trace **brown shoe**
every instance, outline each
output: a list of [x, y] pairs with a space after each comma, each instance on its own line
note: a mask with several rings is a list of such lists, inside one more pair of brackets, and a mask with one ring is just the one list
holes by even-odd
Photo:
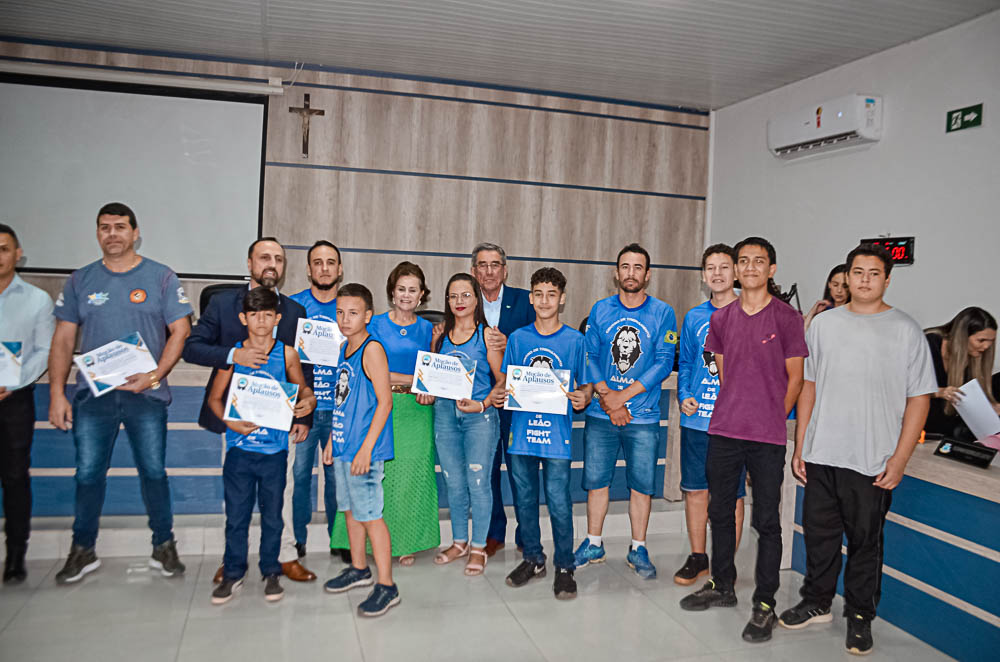
[[489, 558], [495, 555], [497, 551], [501, 550], [505, 547], [505, 543], [503, 542], [488, 538], [485, 548], [486, 553]]
[[213, 584], [221, 584], [223, 580], [224, 576], [224, 565], [220, 565], [218, 569], [213, 578]]
[[303, 582], [310, 582], [316, 580], [317, 576], [312, 572], [305, 568], [298, 560], [281, 564], [283, 573], [287, 577], [292, 581]]

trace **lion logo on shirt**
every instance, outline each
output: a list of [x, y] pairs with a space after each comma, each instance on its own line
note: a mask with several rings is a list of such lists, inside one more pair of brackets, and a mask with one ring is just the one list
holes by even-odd
[[335, 406], [339, 407], [343, 405], [350, 393], [349, 382], [349, 377], [350, 377], [348, 369], [345, 367], [339, 370], [338, 373], [337, 381], [334, 398], [335, 402]]
[[531, 359], [529, 366], [532, 367], [548, 368], [551, 369], [554, 367], [551, 357], [545, 356], [536, 356]]
[[708, 369], [709, 373], [712, 377], [716, 377], [720, 374], [714, 353], [711, 352], [707, 351], [703, 351], [702, 356], [704, 367]]
[[642, 353], [640, 336], [638, 329], [632, 326], [626, 325], [618, 329], [612, 341], [611, 351], [613, 361], [620, 374], [624, 375], [637, 363]]

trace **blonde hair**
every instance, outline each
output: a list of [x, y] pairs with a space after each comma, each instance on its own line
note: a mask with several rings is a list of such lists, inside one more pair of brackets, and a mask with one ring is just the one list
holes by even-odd
[[[992, 392], [991, 375], [995, 354], [995, 342], [977, 358], [970, 358], [968, 352], [968, 343], [971, 336], [988, 329], [997, 330], [997, 321], [986, 311], [977, 307], [968, 307], [959, 312], [947, 325], [927, 329], [926, 333], [936, 335], [942, 338], [942, 342], [947, 341], [948, 356], [945, 356], [945, 348], [942, 343], [942, 357], [947, 375], [948, 386], [959, 387], [971, 378], [978, 381], [989, 401], [993, 404], [997, 402]], [[956, 409], [948, 401], [945, 406], [945, 414], [956, 415]]]

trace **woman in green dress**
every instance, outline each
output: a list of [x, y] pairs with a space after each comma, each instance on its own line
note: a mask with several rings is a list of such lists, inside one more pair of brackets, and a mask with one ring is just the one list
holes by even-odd
[[[433, 325], [415, 314], [416, 307], [426, 302], [429, 293], [422, 270], [415, 264], [404, 261], [395, 267], [388, 277], [386, 291], [392, 308], [387, 312], [373, 317], [368, 326], [368, 332], [381, 342], [388, 357], [393, 395], [394, 459], [385, 463], [383, 516], [390, 532], [392, 555], [398, 557], [402, 565], [412, 565], [415, 552], [436, 548], [440, 543], [440, 535], [433, 435], [433, 408], [418, 403], [415, 396], [410, 391], [417, 351], [430, 351]], [[343, 513], [338, 513], [330, 543], [333, 549], [349, 549]]]

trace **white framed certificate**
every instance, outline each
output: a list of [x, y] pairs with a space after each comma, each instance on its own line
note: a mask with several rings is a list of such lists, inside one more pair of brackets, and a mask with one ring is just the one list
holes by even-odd
[[567, 411], [570, 386], [570, 371], [553, 369], [546, 367], [514, 366], [509, 364], [506, 374], [506, 392], [505, 409], [512, 411], [521, 411], [565, 415]]
[[22, 362], [22, 343], [18, 341], [0, 341], [0, 387], [4, 387], [10, 389], [20, 387]]
[[476, 369], [476, 361], [449, 355], [420, 351], [417, 354], [411, 391], [415, 393], [420, 393], [453, 400], [471, 399]]
[[346, 338], [340, 331], [338, 325], [334, 322], [312, 319], [301, 318], [298, 320], [295, 345], [301, 362], [329, 366], [337, 365], [341, 346]]
[[158, 367], [156, 361], [152, 356], [145, 342], [137, 331], [122, 338], [75, 357], [74, 361], [95, 397], [99, 397], [125, 383], [128, 377], [135, 374], [152, 372]]
[[272, 378], [238, 373], [233, 373], [227, 397], [224, 420], [235, 421], [247, 421], [259, 426], [288, 432], [292, 427], [299, 386]]

